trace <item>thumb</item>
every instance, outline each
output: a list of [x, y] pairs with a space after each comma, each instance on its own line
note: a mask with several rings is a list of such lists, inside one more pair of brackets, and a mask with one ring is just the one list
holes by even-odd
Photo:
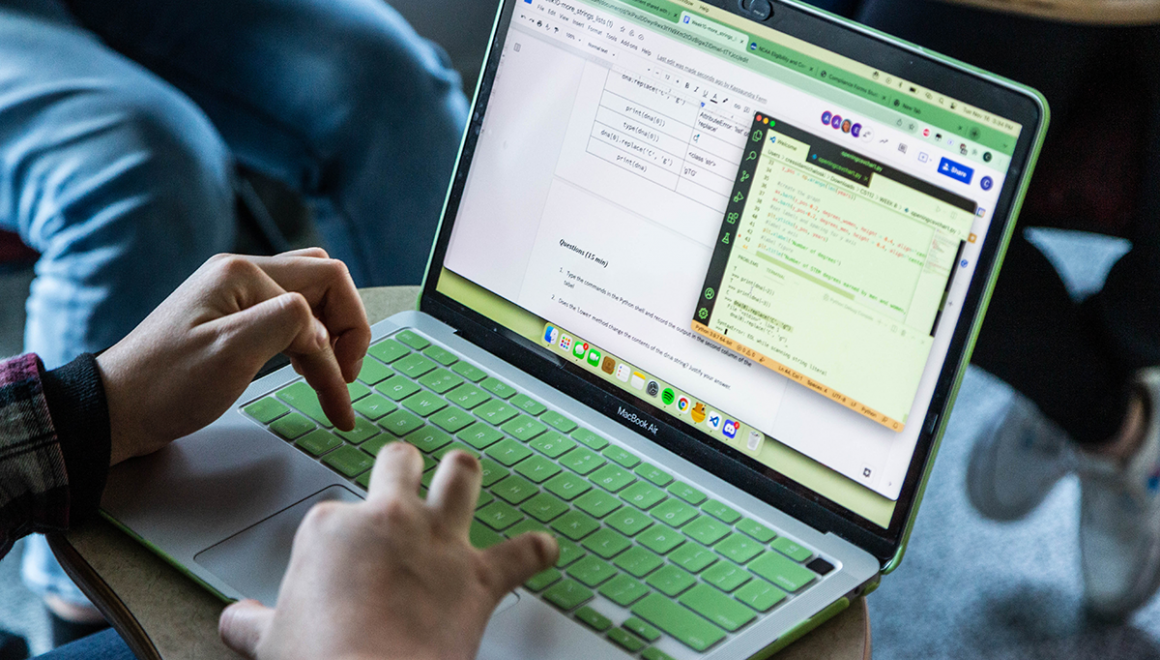
[[242, 600], [224, 609], [219, 620], [219, 634], [224, 644], [232, 650], [249, 658], [256, 658], [257, 649], [274, 616], [274, 611], [255, 600]]
[[549, 534], [537, 532], [523, 534], [487, 549], [483, 552], [492, 566], [493, 586], [496, 590], [497, 600], [526, 581], [534, 575], [552, 566], [558, 560], [559, 550], [556, 540]]
[[262, 363], [282, 352], [310, 354], [329, 346], [329, 335], [324, 325], [314, 316], [309, 304], [301, 293], [287, 292], [217, 320], [220, 329], [232, 337], [231, 346], [241, 355], [260, 355]]

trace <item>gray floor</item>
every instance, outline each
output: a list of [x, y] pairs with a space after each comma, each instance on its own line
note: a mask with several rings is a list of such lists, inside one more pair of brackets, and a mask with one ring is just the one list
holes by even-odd
[[[875, 655], [886, 659], [975, 658], [1047, 659], [1160, 658], [1160, 599], [1122, 626], [1102, 626], [1087, 622], [1082, 615], [1076, 541], [1078, 484], [1072, 479], [1065, 480], [1034, 515], [1019, 523], [999, 524], [983, 521], [969, 506], [962, 486], [966, 457], [973, 439], [1009, 396], [1007, 387], [974, 368], [967, 375], [905, 562], [870, 599]], [[1039, 242], [1065, 274], [1074, 293], [1080, 297], [1098, 287], [1109, 265], [1124, 251], [1123, 243], [1052, 232], [1039, 232]], [[44, 651], [48, 642], [43, 614], [17, 578], [19, 551], [0, 561], [0, 626], [29, 635], [36, 651]], [[22, 320], [21, 302], [29, 284], [27, 276], [0, 277], [0, 356], [19, 351]]]

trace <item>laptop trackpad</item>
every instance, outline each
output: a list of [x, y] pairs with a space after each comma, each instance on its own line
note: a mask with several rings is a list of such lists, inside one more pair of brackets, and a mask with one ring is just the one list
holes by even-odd
[[293, 539], [299, 524], [313, 505], [325, 501], [359, 502], [362, 498], [345, 488], [336, 485], [325, 489], [194, 555], [194, 561], [249, 599], [254, 598], [271, 607], [275, 606], [281, 581], [289, 562]]

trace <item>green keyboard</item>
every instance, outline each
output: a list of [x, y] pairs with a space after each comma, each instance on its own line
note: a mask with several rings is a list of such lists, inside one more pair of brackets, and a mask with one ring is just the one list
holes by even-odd
[[426, 469], [420, 490], [424, 496], [440, 458], [456, 448], [480, 457], [483, 485], [470, 535], [473, 545], [484, 548], [530, 530], [552, 533], [560, 543], [559, 563], [529, 580], [524, 587], [627, 651], [649, 660], [672, 659], [661, 647], [677, 652], [665, 635], [695, 652], [704, 652], [801, 594], [834, 567], [809, 548], [736, 511], [620, 447], [416, 333], [407, 329], [372, 345], [356, 382], [348, 385], [357, 419], [353, 431], [337, 431], [323, 413], [314, 391], [301, 379], [242, 408], [249, 417], [365, 490], [376, 454], [389, 442], [410, 441], [424, 453]]

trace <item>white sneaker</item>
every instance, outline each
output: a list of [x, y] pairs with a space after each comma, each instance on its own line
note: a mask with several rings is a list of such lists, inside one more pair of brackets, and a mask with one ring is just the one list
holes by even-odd
[[1160, 367], [1142, 371], [1138, 381], [1147, 390], [1149, 420], [1145, 438], [1136, 454], [1127, 462], [1105, 459], [1085, 454], [1080, 458], [1081, 498], [1080, 545], [1086, 604], [1090, 613], [1100, 618], [1117, 619], [1125, 617], [1148, 601], [1160, 586]]
[[987, 518], [1000, 521], [1010, 521], [1023, 517], [1040, 504], [1059, 479], [1075, 468], [1075, 455], [1068, 435], [1044, 416], [1030, 400], [1016, 392], [1007, 406], [991, 427], [978, 437], [972, 450], [967, 471], [967, 493], [974, 508]]

